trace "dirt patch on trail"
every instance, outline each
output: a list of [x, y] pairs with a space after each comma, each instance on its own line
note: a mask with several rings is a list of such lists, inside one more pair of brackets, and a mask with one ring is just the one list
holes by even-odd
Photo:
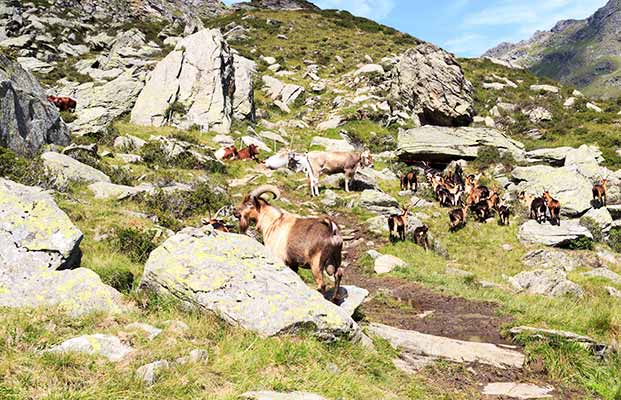
[[458, 297], [446, 295], [424, 287], [416, 283], [403, 279], [366, 273], [361, 267], [358, 262], [368, 249], [366, 242], [371, 241], [380, 246], [387, 240], [369, 232], [359, 224], [354, 225], [343, 216], [336, 220], [342, 226], [355, 226], [359, 227], [351, 236], [356, 237], [356, 241], [347, 241], [345, 261], [349, 264], [344, 279], [344, 284], [352, 284], [369, 290], [371, 300], [364, 303], [359, 310], [366, 319], [399, 328], [461, 340], [499, 344], [511, 344], [500, 335], [503, 326], [512, 323], [512, 317], [500, 315], [498, 305], [492, 302], [474, 301]]
[[371, 292], [371, 301], [364, 303], [361, 308], [361, 313], [369, 320], [400, 328], [434, 335], [475, 342], [484, 342], [498, 344], [510, 344], [500, 334], [501, 329], [506, 325], [511, 323], [512, 318], [508, 316], [501, 316], [498, 310], [498, 305], [488, 302], [473, 301], [462, 298], [440, 294], [414, 283], [391, 277], [370, 277], [365, 275], [358, 266], [352, 265], [348, 270], [346, 282], [365, 288]]

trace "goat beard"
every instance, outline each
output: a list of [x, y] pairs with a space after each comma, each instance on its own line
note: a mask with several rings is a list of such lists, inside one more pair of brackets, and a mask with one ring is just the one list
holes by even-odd
[[243, 235], [244, 234], [247, 232], [249, 226], [249, 222], [248, 219], [242, 216], [239, 223], [240, 225], [240, 231]]

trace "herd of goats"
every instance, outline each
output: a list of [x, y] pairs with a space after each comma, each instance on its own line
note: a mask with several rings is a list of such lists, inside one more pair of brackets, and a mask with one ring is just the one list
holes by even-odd
[[[310, 267], [318, 290], [325, 294], [324, 272], [335, 279], [335, 287], [330, 300], [338, 302], [340, 285], [345, 269], [341, 266], [343, 241], [338, 224], [331, 216], [303, 217], [285, 211], [273, 205], [264, 196], [270, 193], [276, 201], [282, 194], [275, 185], [263, 185], [251, 191], [235, 209], [234, 216], [239, 220], [240, 232], [244, 234], [253, 222], [262, 236], [266, 247], [296, 273], [299, 267]], [[477, 221], [484, 223], [496, 213], [499, 218], [499, 225], [509, 225], [510, 206], [502, 201], [497, 190], [492, 190], [478, 183], [482, 175], [466, 175], [458, 162], [453, 171], [441, 172], [424, 163], [421, 168], [409, 171], [400, 178], [401, 190], [417, 192], [419, 185], [419, 173], [423, 172], [439, 204], [444, 207], [453, 208], [449, 213], [449, 228], [452, 233], [466, 226], [469, 212], [473, 214]], [[373, 160], [369, 152], [346, 152], [340, 151], [324, 152], [315, 151], [302, 154], [282, 152], [263, 163], [274, 170], [284, 165], [306, 174], [311, 196], [319, 196], [319, 179], [321, 175], [331, 175], [341, 173], [345, 174], [345, 191], [349, 193], [350, 183], [358, 169], [373, 166]], [[525, 193], [520, 194], [520, 201], [530, 207], [530, 217], [543, 224], [547, 218], [554, 225], [560, 225], [560, 203], [546, 191], [539, 197], [533, 197]], [[401, 213], [387, 218], [390, 239], [405, 241], [408, 230], [408, 207], [403, 207]], [[220, 160], [257, 159], [258, 150], [254, 144], [238, 152], [233, 146], [219, 150], [216, 155]], [[424, 224], [413, 231], [413, 241], [429, 251], [428, 227]], [[607, 180], [603, 180], [593, 187], [593, 196], [602, 205], [606, 204]], [[218, 230], [228, 231], [225, 224], [216, 218], [205, 222]]]

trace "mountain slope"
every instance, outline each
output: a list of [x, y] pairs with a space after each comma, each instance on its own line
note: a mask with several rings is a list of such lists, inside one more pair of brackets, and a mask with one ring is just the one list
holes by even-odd
[[550, 31], [538, 32], [530, 39], [515, 44], [503, 43], [485, 53], [484, 56], [502, 59], [528, 68], [538, 75], [551, 78], [583, 89], [585, 93], [596, 96], [611, 97], [621, 94], [621, 44], [618, 40], [618, 35], [621, 28], [621, 0], [610, 0], [607, 4], [586, 20], [566, 20], [558, 22]]

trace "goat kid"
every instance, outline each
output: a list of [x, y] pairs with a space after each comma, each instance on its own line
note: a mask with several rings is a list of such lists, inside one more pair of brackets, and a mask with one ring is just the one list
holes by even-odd
[[413, 235], [415, 243], [425, 249], [425, 251], [428, 251], [430, 247], [429, 245], [428, 234], [429, 229], [427, 225], [423, 225], [421, 226], [416, 228], [414, 231]]
[[466, 207], [455, 209], [449, 212], [450, 227], [449, 231], [453, 232], [457, 231], [457, 230], [466, 226], [466, 223], [468, 211], [467, 205]]
[[413, 170], [403, 175], [400, 179], [400, 186], [401, 190], [411, 190], [418, 191], [418, 182], [417, 171]]
[[273, 194], [275, 200], [280, 197], [280, 190], [272, 185], [263, 185], [250, 192], [235, 210], [235, 216], [240, 220], [240, 233], [245, 233], [251, 223], [256, 223], [257, 229], [261, 232], [265, 245], [271, 252], [275, 256], [297, 273], [298, 267], [310, 267], [318, 289], [324, 294], [326, 287], [323, 277], [324, 271], [335, 278], [335, 286], [332, 301], [337, 301], [341, 281], [345, 271], [341, 266], [343, 242], [338, 225], [330, 217], [301, 217], [284, 211], [277, 207], [270, 205], [268, 201], [261, 196], [267, 193]]
[[592, 192], [594, 201], [597, 200], [599, 207], [603, 207], [607, 206], [607, 185], [609, 181], [608, 179], [601, 179], [600, 183], [593, 186]]
[[402, 209], [402, 214], [398, 215], [393, 215], [388, 218], [389, 235], [389, 239], [392, 239], [394, 237], [398, 237], [401, 241], [405, 241], [408, 221], [408, 207]]
[[499, 216], [499, 221], [500, 225], [507, 226], [511, 225], [510, 224], [510, 207], [507, 205], [503, 204], [498, 206], [497, 211], [497, 212]]
[[545, 201], [550, 214], [550, 221], [552, 225], [556, 225], [560, 226], [560, 218], [561, 206], [560, 202], [552, 197], [548, 191], [545, 191], [542, 196]]
[[221, 160], [235, 160], [239, 159], [239, 156], [237, 148], [233, 145], [234, 146], [225, 147], [220, 149], [215, 152], [215, 155], [216, 159]]

